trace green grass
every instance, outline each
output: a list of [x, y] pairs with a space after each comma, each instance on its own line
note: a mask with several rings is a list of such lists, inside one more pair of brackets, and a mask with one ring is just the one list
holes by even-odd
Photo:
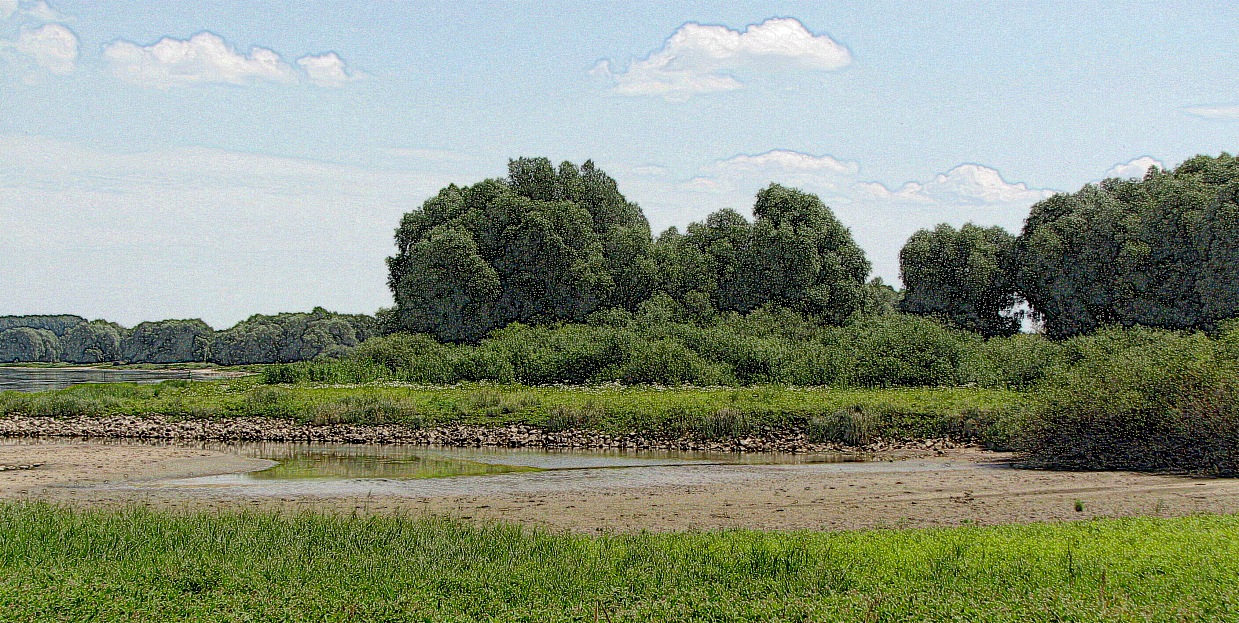
[[458, 423], [481, 425], [529, 424], [552, 430], [576, 428], [616, 433], [639, 433], [670, 436], [693, 435], [704, 438], [729, 438], [778, 429], [804, 430], [821, 439], [859, 441], [874, 437], [996, 436], [1000, 420], [1019, 409], [1025, 395], [1009, 390], [969, 388], [859, 389], [804, 389], [774, 386], [743, 388], [713, 388], [629, 386], [572, 387], [468, 384], [444, 387], [419, 387], [372, 385], [343, 387], [267, 386], [252, 378], [206, 382], [170, 381], [157, 385], [115, 384], [82, 385], [63, 390], [30, 394], [0, 393], [0, 413], [55, 417], [160, 414], [180, 418], [212, 418], [254, 416], [288, 418], [310, 423], [402, 424], [428, 426]]
[[681, 621], [967, 621], [972, 622], [1239, 621], [1239, 517], [1207, 516], [1173, 519], [1100, 520], [1066, 524], [900, 531], [762, 533], [745, 531], [587, 536], [548, 533], [509, 525], [474, 524], [446, 519], [257, 514], [166, 515], [142, 509], [81, 511], [39, 504], [0, 504], [0, 619], [25, 621], [594, 621]]

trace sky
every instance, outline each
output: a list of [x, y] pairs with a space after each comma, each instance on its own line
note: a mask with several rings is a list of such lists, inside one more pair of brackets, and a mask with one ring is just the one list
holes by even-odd
[[385, 265], [400, 218], [448, 183], [468, 184], [505, 174], [508, 159], [523, 156], [598, 163], [644, 211], [656, 234], [728, 207], [749, 215], [756, 191], [774, 181], [817, 193], [852, 232], [884, 282], [898, 284], [898, 250], [914, 231], [941, 223], [999, 225], [1017, 234], [1032, 203], [1110, 177], [1139, 177], [1150, 166], [1172, 166], [1194, 155], [1237, 150], [1239, 124], [1239, 6], [1231, 2], [849, 2], [483, 2], [0, 0], [0, 314], [70, 313], [132, 324], [166, 318], [201, 318], [220, 329], [256, 313], [326, 309], [370, 313], [390, 304]]

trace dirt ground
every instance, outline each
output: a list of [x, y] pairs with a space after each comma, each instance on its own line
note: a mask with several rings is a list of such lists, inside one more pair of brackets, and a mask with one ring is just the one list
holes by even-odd
[[223, 486], [172, 486], [176, 479], [254, 471], [272, 463], [213, 450], [120, 443], [83, 444], [0, 445], [0, 466], [10, 467], [42, 463], [38, 468], [0, 470], [0, 499], [35, 499], [91, 505], [138, 503], [159, 507], [198, 510], [240, 508], [449, 515], [463, 518], [512, 521], [556, 529], [587, 532], [737, 528], [770, 529], [844, 529], [984, 525], [1140, 515], [1163, 516], [1239, 512], [1239, 479], [1215, 479], [1122, 472], [1054, 472], [1016, 469], [1005, 463], [1010, 456], [971, 449], [949, 451], [943, 456], [843, 464], [733, 465], [586, 470], [443, 479], [420, 488], [397, 483], [363, 493], [347, 488], [331, 493], [286, 491], [262, 492]]

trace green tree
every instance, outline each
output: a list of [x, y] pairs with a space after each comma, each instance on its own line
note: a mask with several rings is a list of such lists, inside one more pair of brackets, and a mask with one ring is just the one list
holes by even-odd
[[1172, 329], [1205, 328], [1236, 313], [1233, 296], [1235, 268], [1233, 208], [1228, 206], [1228, 188], [1239, 179], [1239, 163], [1229, 154], [1216, 157], [1198, 156], [1167, 172], [1153, 168], [1140, 180], [1109, 179], [1073, 194], [1059, 195], [1034, 205], [1016, 244], [1016, 280], [1019, 291], [1045, 319], [1046, 333], [1056, 338], [1090, 332], [1104, 324], [1145, 325]]
[[478, 254], [477, 246], [470, 234], [459, 229], [442, 227], [423, 240], [412, 245], [405, 254], [405, 261], [417, 268], [403, 274], [395, 290], [400, 327], [410, 331], [433, 333], [446, 340], [474, 340], [481, 337], [490, 328], [500, 290], [498, 273]]
[[900, 270], [905, 289], [900, 307], [903, 312], [940, 317], [956, 326], [988, 336], [1011, 335], [1019, 331], [1021, 321], [1013, 312], [1018, 299], [1010, 269], [1015, 237], [999, 227], [981, 227], [968, 223], [958, 229], [944, 223], [931, 230], [923, 229], [915, 233], [900, 251]]
[[138, 325], [122, 340], [121, 347], [123, 359], [131, 363], [172, 363], [205, 361], [210, 354], [204, 348], [214, 337], [214, 331], [200, 319], [190, 320], [168, 320], [156, 322], [145, 322]]
[[61, 360], [73, 363], [99, 363], [117, 361], [121, 359], [121, 344], [126, 329], [114, 323], [99, 320], [73, 326], [61, 339]]
[[0, 363], [57, 362], [60, 346], [59, 340], [51, 330], [20, 326], [15, 328], [11, 328], [0, 332]]
[[523, 158], [510, 161], [507, 179], [485, 181], [466, 187], [449, 186], [403, 218], [396, 236], [397, 254], [389, 260], [389, 282], [397, 307], [385, 317], [393, 329], [429, 333], [448, 341], [475, 341], [489, 331], [512, 322], [541, 323], [583, 320], [591, 311], [614, 306], [633, 309], [652, 292], [657, 269], [652, 253], [648, 223], [638, 207], [621, 196], [614, 181], [590, 162], [578, 167], [566, 161], [556, 169], [546, 158]]

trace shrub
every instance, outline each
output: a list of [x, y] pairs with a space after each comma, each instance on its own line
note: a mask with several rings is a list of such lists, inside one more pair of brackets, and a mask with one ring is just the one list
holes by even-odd
[[1065, 347], [1070, 365], [1055, 369], [1039, 387], [1037, 406], [1020, 432], [1020, 444], [1033, 463], [1053, 467], [1081, 469], [1172, 469], [1219, 473], [1239, 473], [1239, 363], [1225, 338], [1216, 342], [1201, 334], [1186, 334], [1141, 328], [1103, 330], [1090, 336], [1073, 338]]

